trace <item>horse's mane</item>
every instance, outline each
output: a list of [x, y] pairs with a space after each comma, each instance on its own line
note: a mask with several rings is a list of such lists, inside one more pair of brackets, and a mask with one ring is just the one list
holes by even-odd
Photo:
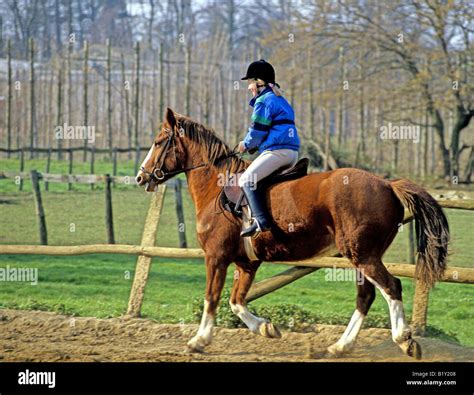
[[205, 157], [217, 168], [221, 170], [226, 170], [232, 173], [242, 172], [247, 167], [248, 162], [236, 156], [234, 156], [221, 160], [217, 160], [231, 153], [232, 149], [215, 133], [215, 131], [185, 116], [175, 113], [176, 120], [178, 121], [178, 128], [182, 128], [186, 137], [195, 142], [202, 147]]

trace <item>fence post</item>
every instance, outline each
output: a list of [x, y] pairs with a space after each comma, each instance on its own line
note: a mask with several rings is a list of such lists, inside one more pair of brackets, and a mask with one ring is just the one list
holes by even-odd
[[[150, 256], [139, 255], [136, 266], [134, 279], [130, 295], [127, 313], [127, 317], [139, 317], [144, 296], [144, 292], [147, 281], [152, 259]], [[141, 244], [141, 246], [153, 246], [155, 241], [159, 220], [161, 215], [162, 207], [166, 189], [166, 185], [162, 184], [158, 186], [158, 191], [152, 196], [144, 228]]]
[[114, 231], [113, 221], [112, 200], [112, 195], [111, 184], [112, 180], [109, 174], [105, 174], [105, 188], [106, 210], [106, 216], [107, 240], [108, 244], [115, 244]]
[[[73, 150], [71, 149], [69, 149], [69, 175], [72, 175], [73, 169]], [[72, 183], [68, 183], [68, 191], [71, 191], [72, 189]]]
[[[117, 157], [118, 151], [116, 146], [113, 150], [113, 176], [116, 177], [117, 175]], [[115, 179], [113, 182], [113, 187], [115, 187]]]
[[185, 229], [185, 222], [183, 210], [182, 193], [181, 194], [182, 187], [182, 183], [181, 179], [177, 178], [174, 181], [175, 196], [176, 204], [176, 209], [178, 221], [179, 246], [181, 248], [187, 248], [187, 245]]
[[40, 242], [41, 245], [47, 245], [47, 231], [46, 226], [45, 215], [42, 202], [40, 189], [39, 184], [39, 176], [36, 170], [32, 170], [30, 173], [32, 183], [33, 195], [35, 200], [36, 212], [38, 219]]
[[[93, 175], [94, 175], [95, 167], [95, 146], [93, 146], [91, 150], [91, 157], [90, 170], [90, 174]], [[91, 185], [91, 190], [94, 190], [95, 185], [93, 182]]]
[[[20, 173], [24, 171], [24, 150], [23, 147], [20, 151]], [[20, 175], [20, 180], [19, 187], [19, 191], [22, 191], [23, 189], [23, 178], [21, 174]]]
[[413, 334], [422, 336], [426, 333], [427, 319], [428, 308], [429, 298], [429, 288], [421, 283], [423, 282], [418, 279], [415, 284], [415, 290], [413, 304], [412, 320], [411, 325], [413, 332]]
[[140, 157], [141, 153], [140, 146], [137, 145], [135, 151], [135, 157], [134, 170], [134, 174], [135, 176], [138, 172], [140, 163]]
[[[47, 160], [45, 172], [48, 173], [50, 172], [51, 157], [52, 153], [52, 149], [51, 146], [48, 150], [47, 156]], [[45, 183], [45, 191], [49, 191], [49, 184], [46, 180]]]

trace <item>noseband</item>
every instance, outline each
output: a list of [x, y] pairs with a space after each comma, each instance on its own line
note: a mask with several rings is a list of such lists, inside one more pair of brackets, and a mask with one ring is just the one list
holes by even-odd
[[169, 132], [169, 135], [166, 144], [164, 148], [161, 152], [151, 172], [146, 171], [146, 170], [143, 166], [139, 169], [153, 180], [158, 181], [163, 180], [167, 174], [164, 172], [163, 167], [171, 142], [173, 142], [173, 149], [175, 156], [176, 163], [177, 163], [176, 152], [175, 148], [174, 135], [174, 130], [164, 129]]
[[[163, 169], [164, 162], [168, 153], [171, 143], [173, 144], [173, 149], [176, 163], [178, 163], [176, 153], [175, 141], [174, 138], [175, 134], [174, 130], [164, 129], [169, 132], [169, 135], [166, 144], [164, 148], [161, 152], [151, 172], [146, 171], [146, 169], [142, 166], [140, 169], [142, 172], [149, 176], [151, 180], [156, 181], [156, 182], [161, 181], [166, 177], [171, 177], [178, 174], [198, 168], [210, 165], [210, 163], [202, 163], [194, 166], [173, 171], [169, 172], [165, 172]], [[235, 151], [237, 144], [232, 151], [232, 152], [221, 157], [214, 161], [214, 164], [222, 160], [240, 154]]]

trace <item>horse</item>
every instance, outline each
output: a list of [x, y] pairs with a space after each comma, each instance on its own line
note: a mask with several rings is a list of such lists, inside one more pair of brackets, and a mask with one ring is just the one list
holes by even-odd
[[390, 274], [382, 262], [382, 257], [402, 225], [405, 207], [414, 215], [417, 243], [417, 259], [415, 275], [425, 286], [430, 287], [443, 277], [446, 266], [449, 231], [447, 219], [437, 201], [421, 187], [406, 179], [386, 180], [368, 172], [354, 168], [343, 168], [330, 171], [308, 174], [300, 178], [272, 185], [266, 190], [267, 203], [273, 222], [271, 232], [263, 232], [251, 241], [257, 260], [249, 258], [240, 234], [242, 219], [228, 215], [215, 206], [222, 188], [223, 174], [236, 174], [245, 170], [250, 162], [235, 155], [228, 145], [212, 130], [188, 117], [167, 108], [162, 125], [136, 177], [137, 184], [146, 187], [146, 191], [155, 191], [158, 185], [181, 173], [186, 175], [190, 195], [195, 205], [197, 239], [205, 253], [206, 281], [203, 315], [197, 333], [186, 345], [190, 352], [202, 352], [212, 341], [214, 320], [229, 265], [233, 262], [236, 268], [229, 302], [232, 310], [252, 332], [271, 338], [279, 338], [281, 334], [277, 327], [266, 319], [252, 314], [247, 307], [246, 296], [262, 261], [292, 261], [315, 257], [338, 251], [342, 256], [348, 258], [356, 270], [360, 271], [363, 281], [357, 281], [356, 308], [341, 338], [324, 352], [330, 356], [338, 357], [352, 350], [363, 322], [375, 298], [375, 287], [383, 295], [389, 306], [392, 339], [406, 355], [419, 359], [422, 354], [421, 346], [412, 338], [411, 329], [407, 323], [404, 312], [401, 281]]

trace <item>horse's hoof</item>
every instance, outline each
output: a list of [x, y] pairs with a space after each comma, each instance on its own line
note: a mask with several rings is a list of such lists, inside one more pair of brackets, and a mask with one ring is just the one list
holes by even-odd
[[190, 353], [203, 353], [204, 351], [205, 345], [203, 341], [201, 339], [197, 338], [192, 338], [187, 344], [187, 352]]
[[197, 347], [193, 347], [189, 345], [187, 345], [186, 350], [187, 353], [194, 353], [194, 354], [198, 353], [202, 353], [204, 352], [204, 348]]
[[263, 336], [269, 338], [281, 338], [281, 334], [279, 330], [276, 326], [271, 323], [264, 323], [260, 325], [259, 329], [259, 333]]
[[405, 351], [407, 355], [414, 358], [418, 360], [421, 360], [422, 356], [422, 351], [421, 347], [418, 342], [410, 338], [407, 342], [407, 347], [406, 351]]
[[320, 349], [314, 349], [311, 344], [310, 346], [309, 344], [305, 357], [309, 359], [316, 359], [314, 360], [322, 359], [326, 359], [331, 358], [327, 349], [323, 349], [319, 348]]
[[336, 343], [327, 348], [326, 350], [326, 354], [325, 356], [329, 358], [338, 358], [342, 356], [346, 352]]

